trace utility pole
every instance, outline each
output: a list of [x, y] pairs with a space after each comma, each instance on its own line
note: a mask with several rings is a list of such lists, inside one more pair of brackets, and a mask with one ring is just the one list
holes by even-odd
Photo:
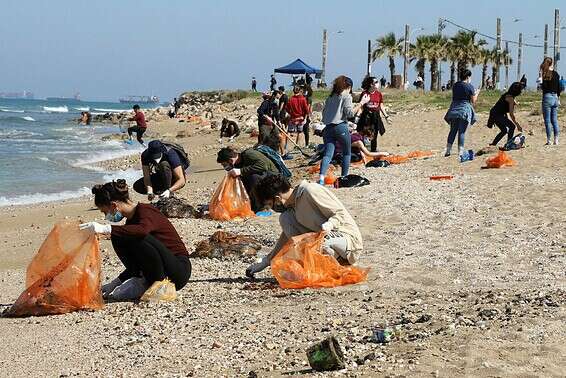
[[327, 57], [327, 45], [328, 41], [327, 34], [327, 30], [323, 28], [322, 54], [322, 62], [320, 83], [324, 88], [325, 84], [326, 63]]
[[[438, 62], [438, 73], [437, 78], [438, 76], [437, 86], [437, 90], [440, 90], [442, 86], [442, 64], [440, 59]], [[442, 31], [444, 28], [443, 18], [439, 18], [438, 23], [438, 33], [441, 38], [442, 34]]]
[[557, 8], [554, 11], [554, 68], [558, 68], [558, 63], [560, 60], [560, 12]]
[[505, 44], [505, 53], [506, 51], [505, 58], [505, 62], [504, 60], [505, 66], [505, 87], [508, 88], [509, 88], [509, 44], [507, 41]]
[[409, 55], [409, 34], [410, 28], [408, 24], [406, 24], [405, 26], [405, 30], [404, 51], [404, 60], [403, 81], [403, 87], [404, 89], [408, 78]]
[[368, 40], [368, 48], [367, 67], [367, 76], [369, 77], [371, 74], [372, 53], [371, 42], [371, 40]]
[[[501, 19], [497, 17], [496, 32], [497, 33], [496, 40], [496, 47], [497, 55], [500, 56], [501, 52]], [[496, 62], [496, 78], [493, 78], [495, 86], [496, 89], [500, 89], [500, 70], [499, 59], [497, 59]]]
[[521, 33], [519, 33], [518, 52], [517, 72], [517, 80], [518, 82], [521, 78], [522, 74], [521, 70], [522, 56], [522, 43], [523, 34]]
[[548, 56], [548, 24], [545, 24], [544, 39], [544, 54], [543, 58]]

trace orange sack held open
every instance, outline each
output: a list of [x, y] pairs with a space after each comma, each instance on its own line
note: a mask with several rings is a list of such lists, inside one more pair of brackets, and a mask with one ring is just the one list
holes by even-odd
[[515, 165], [515, 161], [510, 158], [508, 154], [504, 151], [499, 151], [498, 154], [486, 160], [486, 168], [499, 168], [505, 166], [511, 166]]
[[334, 257], [321, 253], [325, 233], [320, 233], [308, 233], [291, 238], [271, 261], [271, 269], [273, 274], [282, 288], [295, 289], [329, 287], [333, 287], [359, 283], [367, 279], [368, 269], [363, 269], [352, 266], [341, 266]]
[[418, 150], [407, 153], [407, 157], [410, 158], [414, 159], [417, 158], [426, 158], [431, 157], [434, 155], [432, 151], [423, 151]]
[[236, 176], [236, 178], [226, 175], [226, 176], [215, 191], [209, 204], [209, 214], [211, 219], [223, 221], [230, 220], [237, 218], [247, 218], [252, 217], [255, 215], [251, 208], [251, 202], [246, 190], [240, 178]]
[[101, 293], [101, 261], [98, 240], [94, 234], [87, 231], [80, 231], [78, 222], [57, 223], [43, 243], [27, 269], [26, 280], [26, 289], [7, 312], [5, 316], [12, 316], [16, 317], [61, 314], [79, 310], [95, 310], [103, 308], [104, 304]]
[[391, 155], [387, 156], [383, 156], [379, 157], [379, 160], [383, 160], [387, 161], [391, 164], [400, 164], [408, 161], [410, 159], [406, 156], [398, 155]]

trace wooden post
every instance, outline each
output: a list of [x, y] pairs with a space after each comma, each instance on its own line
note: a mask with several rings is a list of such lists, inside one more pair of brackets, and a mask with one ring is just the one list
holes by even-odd
[[509, 44], [507, 41], [505, 44], [505, 53], [506, 51], [505, 58], [505, 87], [508, 88], [509, 88]]
[[544, 56], [543, 58], [548, 56], [548, 24], [545, 24], [544, 39]]
[[405, 30], [404, 51], [404, 60], [403, 81], [403, 88], [405, 88], [405, 85], [408, 79], [409, 54], [409, 33], [410, 29], [409, 25], [405, 25]]
[[556, 69], [560, 60], [560, 22], [559, 9], [555, 9], [555, 18], [554, 39], [554, 63]]
[[370, 76], [371, 74], [372, 53], [371, 42], [371, 40], [368, 40], [368, 48], [367, 67], [367, 76]]
[[326, 64], [327, 56], [327, 45], [328, 41], [327, 36], [327, 30], [323, 28], [323, 32], [322, 53], [322, 58], [321, 77], [320, 82], [324, 87], [325, 83]]
[[518, 82], [521, 78], [522, 74], [521, 70], [522, 56], [522, 42], [523, 34], [521, 33], [519, 33], [518, 52], [517, 71], [517, 80]]
[[[501, 19], [497, 17], [496, 32], [497, 34], [496, 39], [496, 50], [498, 55], [502, 54], [501, 53]], [[500, 71], [499, 58], [496, 62], [496, 76], [497, 77], [493, 78], [495, 86], [496, 89], [500, 89]]]

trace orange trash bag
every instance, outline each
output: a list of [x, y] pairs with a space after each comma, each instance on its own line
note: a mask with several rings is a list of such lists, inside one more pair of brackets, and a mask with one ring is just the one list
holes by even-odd
[[486, 168], [499, 168], [505, 166], [511, 166], [515, 165], [515, 161], [511, 159], [507, 153], [503, 151], [499, 151], [498, 154], [493, 157], [487, 159], [486, 162]]
[[329, 287], [333, 287], [359, 283], [366, 280], [369, 269], [363, 269], [352, 266], [341, 266], [334, 257], [321, 253], [324, 236], [324, 232], [319, 233], [308, 233], [291, 238], [271, 261], [271, 269], [273, 274], [282, 288], [295, 289]]
[[16, 317], [61, 314], [79, 310], [97, 310], [103, 308], [104, 304], [101, 292], [101, 260], [98, 240], [94, 234], [87, 231], [80, 231], [78, 222], [63, 222], [55, 225], [28, 266], [26, 277], [26, 289], [7, 312], [6, 316]]
[[251, 201], [240, 177], [235, 178], [227, 175], [226, 176], [215, 191], [209, 204], [209, 214], [211, 219], [223, 221], [230, 220], [236, 218], [245, 218], [252, 217], [255, 215], [251, 208]]
[[417, 150], [415, 151], [409, 152], [407, 155], [408, 158], [425, 158], [430, 157], [434, 155], [432, 151], [423, 151]]
[[379, 158], [379, 160], [383, 160], [387, 161], [391, 164], [400, 164], [408, 161], [410, 159], [406, 156], [398, 155], [391, 155], [387, 156], [384, 156]]

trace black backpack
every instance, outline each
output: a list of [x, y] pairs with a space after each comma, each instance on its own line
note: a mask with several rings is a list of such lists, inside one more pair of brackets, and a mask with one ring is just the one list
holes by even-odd
[[334, 185], [335, 188], [343, 188], [358, 187], [368, 185], [371, 183], [368, 179], [358, 175], [351, 174], [347, 175], [348, 176], [338, 178], [335, 182]]
[[190, 166], [190, 160], [187, 153], [183, 147], [179, 144], [172, 142], [162, 142], [164, 146], [168, 149], [166, 150], [168, 151], [172, 149], [176, 152], [180, 159], [184, 171], [188, 169]]

